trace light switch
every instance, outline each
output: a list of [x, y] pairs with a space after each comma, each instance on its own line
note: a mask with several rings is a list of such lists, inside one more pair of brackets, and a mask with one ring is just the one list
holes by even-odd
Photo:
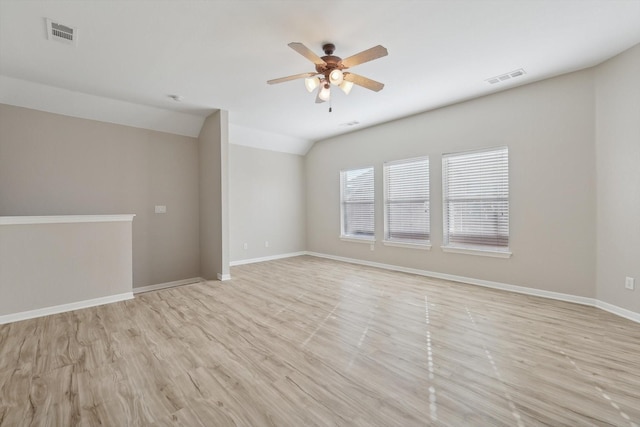
[[167, 212], [166, 206], [164, 205], [156, 205], [155, 208], [155, 213], [163, 214]]

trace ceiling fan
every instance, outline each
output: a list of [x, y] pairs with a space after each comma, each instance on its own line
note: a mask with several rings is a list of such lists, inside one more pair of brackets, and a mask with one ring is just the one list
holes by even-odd
[[320, 57], [302, 43], [292, 42], [287, 45], [315, 64], [316, 71], [284, 77], [267, 81], [268, 84], [275, 84], [298, 79], [305, 78], [305, 86], [310, 93], [319, 87], [316, 98], [316, 103], [324, 102], [330, 99], [330, 88], [332, 84], [338, 86], [348, 95], [354, 84], [376, 92], [382, 90], [384, 84], [360, 75], [343, 71], [357, 65], [383, 57], [388, 54], [387, 49], [380, 45], [368, 49], [344, 59], [333, 55], [336, 46], [331, 43], [324, 44], [322, 48], [326, 56]]

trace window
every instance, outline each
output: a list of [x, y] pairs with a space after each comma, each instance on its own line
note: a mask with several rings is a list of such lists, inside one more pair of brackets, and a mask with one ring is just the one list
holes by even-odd
[[341, 171], [341, 237], [353, 238], [370, 240], [374, 240], [374, 171], [373, 167]]
[[497, 256], [509, 256], [509, 191], [508, 168], [508, 147], [495, 149], [443, 155], [443, 181], [444, 251], [471, 252], [480, 251]]
[[384, 163], [384, 234], [386, 243], [396, 243], [428, 245], [430, 240], [429, 184], [429, 161], [428, 157], [411, 159]]

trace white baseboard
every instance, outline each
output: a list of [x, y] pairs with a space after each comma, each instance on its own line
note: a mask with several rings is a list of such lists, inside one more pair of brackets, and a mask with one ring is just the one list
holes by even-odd
[[640, 314], [593, 298], [584, 297], [520, 286], [453, 275], [386, 264], [313, 252], [306, 252], [307, 255], [339, 261], [368, 266], [389, 270], [402, 272], [453, 281], [523, 294], [558, 300], [590, 306], [599, 308], [636, 322], [640, 323]]
[[35, 318], [76, 310], [102, 305], [132, 299], [134, 298], [132, 291], [126, 293], [118, 294], [81, 301], [59, 305], [33, 310], [9, 314], [0, 316], [0, 324], [4, 324]]
[[136, 294], [152, 291], [168, 288], [189, 284], [197, 283], [203, 281], [203, 279], [199, 277], [184, 279], [175, 281], [157, 284], [140, 287], [133, 287], [133, 293]]
[[248, 259], [232, 261], [230, 262], [230, 266], [235, 266], [260, 262], [269, 261], [286, 258], [300, 256], [309, 254], [305, 251], [300, 251], [302, 252], [297, 252], [281, 254], [263, 257]]
[[636, 322], [640, 323], [640, 314], [605, 302], [604, 301], [596, 300], [596, 307], [609, 312], [616, 315], [623, 317]]
[[[399, 266], [320, 253], [303, 251], [299, 252], [232, 262], [231, 265], [239, 265], [305, 255], [372, 267], [453, 281], [524, 294], [596, 307], [627, 319], [640, 323], [640, 314], [596, 299], [549, 291], [459, 276]], [[187, 279], [135, 288], [130, 292], [44, 308], [5, 315], [0, 316], [0, 325], [64, 312], [97, 306], [121, 301], [133, 299], [135, 294], [200, 282], [205, 280], [197, 276], [196, 278]], [[222, 281], [231, 280], [230, 274], [218, 274], [218, 280]]]

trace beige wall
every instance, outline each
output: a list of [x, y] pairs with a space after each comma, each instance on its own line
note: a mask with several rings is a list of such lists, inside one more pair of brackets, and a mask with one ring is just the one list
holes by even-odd
[[[640, 44], [611, 59], [597, 68], [596, 79], [596, 118], [597, 186], [598, 201], [597, 206], [597, 297], [601, 301], [640, 313], [640, 77]], [[624, 289], [625, 276], [634, 277], [636, 281], [635, 292]]]
[[222, 109], [213, 113], [205, 120], [198, 139], [199, 153], [199, 202], [200, 220], [199, 224], [200, 240], [200, 261], [202, 277], [208, 280], [229, 278], [228, 210], [228, 113]]
[[[304, 157], [298, 155], [264, 150], [231, 144], [229, 162], [230, 254], [231, 262], [297, 252], [306, 250], [306, 226]], [[270, 244], [265, 248], [265, 241]], [[247, 250], [243, 249], [246, 242]]]
[[102, 222], [45, 223], [11, 225], [0, 225], [0, 325], [4, 316], [9, 318], [15, 313], [102, 298], [122, 297], [132, 292], [132, 221], [106, 220]]
[[[193, 138], [113, 124], [75, 118], [0, 104], [0, 216], [87, 214], [113, 214], [132, 213], [136, 214], [133, 226], [133, 287], [162, 283], [199, 276], [198, 191], [198, 141]], [[167, 214], [154, 214], [154, 205], [167, 205]]]
[[[310, 251], [526, 287], [587, 297], [595, 297], [595, 173], [593, 70], [587, 70], [543, 81], [316, 143], [306, 157], [307, 189], [307, 246]], [[509, 146], [510, 164], [510, 230], [512, 258], [504, 259], [442, 252], [442, 209], [441, 154], [451, 152], [503, 145]], [[424, 155], [430, 156], [432, 251], [382, 246], [382, 162]], [[375, 167], [376, 203], [376, 243], [374, 252], [365, 244], [344, 242], [339, 239], [339, 170], [371, 165]]]

